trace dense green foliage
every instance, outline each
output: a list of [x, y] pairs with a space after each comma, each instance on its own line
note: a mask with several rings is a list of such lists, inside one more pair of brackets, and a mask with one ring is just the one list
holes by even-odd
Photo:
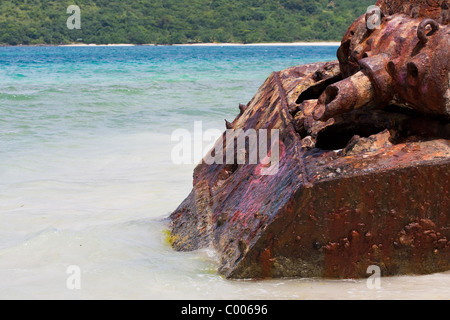
[[[141, 44], [148, 43], [165, 44], [203, 42], [267, 42], [326, 41], [340, 40], [348, 27], [358, 16], [365, 13], [367, 7], [376, 1], [374, 0], [187, 0], [0, 0], [0, 43], [13, 45], [22, 44], [61, 44], [77, 42], [101, 44], [112, 43], [128, 43]], [[78, 5], [81, 10], [81, 30], [68, 30], [66, 23], [70, 15], [66, 13], [68, 5]]]

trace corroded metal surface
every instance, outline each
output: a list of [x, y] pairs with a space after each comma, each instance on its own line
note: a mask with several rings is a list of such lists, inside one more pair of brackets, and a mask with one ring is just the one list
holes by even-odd
[[[350, 108], [355, 109], [360, 108], [372, 103], [373, 107], [382, 108], [390, 104], [394, 104], [415, 110], [424, 114], [432, 114], [450, 116], [450, 91], [449, 87], [450, 75], [450, 27], [446, 18], [446, 24], [441, 24], [435, 20], [428, 18], [413, 18], [401, 13], [383, 17], [380, 27], [372, 30], [367, 28], [366, 17], [362, 16], [351, 26], [344, 37], [338, 52], [341, 69], [346, 79], [344, 83], [330, 86], [321, 98], [316, 115], [317, 119], [325, 120], [343, 112], [348, 112]], [[369, 84], [346, 91], [349, 82], [368, 82]], [[348, 104], [349, 96], [367, 98], [358, 104], [354, 102]], [[402, 1], [402, 7], [409, 7]]]
[[449, 9], [450, 5], [448, 0], [411, 0], [407, 1], [401, 0], [379, 0], [377, 4], [385, 15], [392, 15], [396, 13], [401, 13], [409, 16], [413, 18], [429, 18], [433, 19], [442, 24], [448, 24], [450, 21], [450, 13]]
[[[421, 274], [450, 270], [450, 194], [449, 47], [448, 10], [447, 1], [378, 1], [384, 15], [379, 29], [367, 29], [366, 15], [361, 16], [349, 29], [342, 42], [337, 61], [310, 64], [272, 73], [248, 104], [239, 106], [239, 114], [234, 121], [226, 123], [227, 129], [257, 129], [279, 130], [279, 169], [272, 175], [261, 175], [267, 164], [201, 164], [194, 170], [194, 188], [188, 197], [170, 217], [171, 241], [175, 250], [188, 251], [208, 247], [214, 248], [220, 258], [219, 272], [230, 278], [316, 277], [351, 278], [365, 277], [369, 266], [378, 265], [384, 275]], [[226, 149], [232, 142], [219, 140], [214, 149]]]

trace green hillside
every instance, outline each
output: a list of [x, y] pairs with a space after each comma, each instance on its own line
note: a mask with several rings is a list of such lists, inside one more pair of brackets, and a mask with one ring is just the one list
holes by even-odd
[[[140, 44], [149, 43], [164, 44], [206, 42], [283, 42], [306, 41], [339, 41], [348, 27], [358, 16], [365, 13], [368, 6], [374, 4], [376, 0], [363, 0], [359, 1], [349, 0], [0, 0], [0, 43], [14, 45], [23, 44], [27, 45], [38, 44], [63, 44], [77, 42], [101, 44], [112, 43], [127, 43]], [[70, 15], [66, 13], [68, 5], [78, 5], [81, 10], [81, 30], [69, 30], [66, 23]]]

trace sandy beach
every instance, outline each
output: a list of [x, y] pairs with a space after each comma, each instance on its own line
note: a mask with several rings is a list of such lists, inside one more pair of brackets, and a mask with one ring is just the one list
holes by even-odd
[[252, 43], [248, 44], [238, 43], [208, 43], [188, 44], [179, 44], [175, 46], [340, 46], [341, 42], [295, 42], [293, 43]]
[[[182, 44], [174, 44], [171, 46], [339, 46], [342, 44], [339, 42], [295, 42], [293, 43], [252, 43], [248, 44], [240, 43], [204, 43]], [[139, 45], [131, 44], [85, 44], [79, 43], [81, 44], [76, 44], [58, 45], [64, 47], [91, 47], [104, 46], [108, 47], [117, 46], [162, 46], [164, 45], [146, 44]]]

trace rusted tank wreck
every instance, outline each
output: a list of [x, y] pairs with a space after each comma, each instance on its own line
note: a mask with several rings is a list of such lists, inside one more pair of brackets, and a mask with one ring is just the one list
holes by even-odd
[[[337, 53], [337, 61], [298, 66], [272, 73], [248, 105], [240, 105], [240, 113], [232, 123], [227, 122], [227, 129], [256, 129], [279, 130], [279, 169], [271, 175], [262, 175], [260, 170], [268, 164], [199, 164], [194, 173], [194, 188], [188, 197], [170, 217], [172, 246], [177, 250], [189, 251], [211, 246], [220, 258], [219, 272], [228, 278], [325, 277], [336, 278], [365, 278], [369, 266], [379, 266], [384, 276], [407, 274], [426, 274], [450, 270], [450, 26], [449, 1], [430, 0], [390, 1], [379, 0], [376, 4], [378, 8], [363, 15], [350, 26]], [[219, 140], [216, 151], [234, 142]]]

